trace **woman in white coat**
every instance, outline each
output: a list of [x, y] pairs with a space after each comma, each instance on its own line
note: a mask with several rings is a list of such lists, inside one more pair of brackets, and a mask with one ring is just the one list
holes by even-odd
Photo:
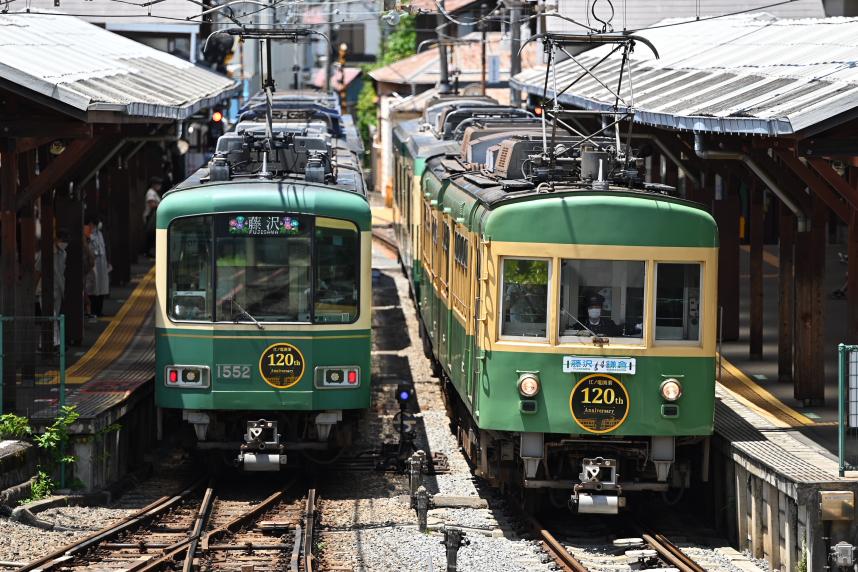
[[90, 239], [90, 245], [94, 258], [94, 266], [87, 278], [87, 288], [90, 298], [92, 315], [100, 318], [103, 314], [103, 302], [109, 291], [109, 273], [110, 269], [107, 258], [107, 252], [105, 240], [102, 231], [102, 223], [97, 216], [90, 220], [89, 225], [91, 230]]

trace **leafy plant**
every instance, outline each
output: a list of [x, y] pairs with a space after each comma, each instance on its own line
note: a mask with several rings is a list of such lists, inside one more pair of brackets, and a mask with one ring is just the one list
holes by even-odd
[[364, 81], [356, 104], [355, 115], [357, 127], [366, 148], [371, 148], [370, 129], [377, 125], [377, 96], [375, 87], [368, 73], [373, 70], [393, 63], [416, 53], [417, 36], [414, 16], [404, 15], [397, 26], [389, 33], [382, 44], [382, 54], [375, 64], [363, 66]]
[[18, 439], [28, 437], [32, 434], [32, 430], [30, 426], [27, 418], [11, 413], [0, 415], [0, 439]]
[[23, 505], [28, 503], [46, 498], [52, 494], [56, 487], [56, 483], [51, 477], [49, 473], [40, 468], [37, 472], [35, 479], [32, 485], [30, 496], [21, 500], [19, 504]]
[[34, 436], [33, 439], [37, 446], [50, 454], [54, 461], [60, 464], [68, 464], [72, 463], [77, 459], [73, 456], [65, 455], [65, 445], [67, 445], [70, 439], [68, 431], [69, 427], [75, 423], [80, 416], [73, 406], [64, 406], [55, 420], [51, 425], [46, 428], [44, 433]]
[[808, 572], [808, 552], [806, 542], [803, 542], [801, 551], [800, 558], [796, 566], [797, 572]]

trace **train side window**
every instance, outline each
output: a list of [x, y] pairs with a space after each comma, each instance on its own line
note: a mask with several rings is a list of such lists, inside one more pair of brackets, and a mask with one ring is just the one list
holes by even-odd
[[697, 263], [656, 263], [656, 293], [655, 336], [656, 340], [699, 341], [700, 333], [701, 298], [700, 293], [702, 266]]
[[177, 219], [171, 223], [168, 230], [169, 270], [168, 282], [169, 316], [173, 319], [183, 321], [212, 321], [212, 291], [211, 250], [212, 219], [209, 215]]
[[589, 343], [593, 336], [613, 338], [622, 338], [627, 342], [633, 340], [643, 343], [645, 265], [645, 261], [603, 260], [573, 260], [563, 259], [561, 263], [559, 332], [562, 341]]
[[315, 238], [316, 257], [315, 262], [315, 286], [314, 315], [316, 323], [349, 323], [354, 321], [358, 314], [360, 263], [360, 236], [354, 223], [318, 217], [316, 221]]
[[503, 258], [502, 270], [501, 321], [501, 336], [505, 337], [547, 340], [548, 286], [550, 281], [551, 265], [549, 260], [535, 259]]
[[467, 319], [469, 314], [470, 304], [470, 269], [468, 265], [469, 251], [469, 243], [468, 238], [457, 230], [454, 230], [454, 248], [453, 271], [451, 282], [452, 306], [461, 314], [463, 318]]

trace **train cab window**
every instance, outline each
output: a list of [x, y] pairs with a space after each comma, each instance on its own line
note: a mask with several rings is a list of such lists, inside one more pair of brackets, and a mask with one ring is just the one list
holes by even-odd
[[217, 216], [215, 224], [216, 296], [216, 320], [234, 322], [309, 322], [311, 315], [311, 237], [308, 217], [278, 214], [231, 214]]
[[589, 342], [595, 336], [613, 338], [622, 338], [625, 343], [643, 342], [645, 261], [600, 260], [561, 260], [559, 334], [562, 342]]
[[171, 224], [168, 231], [169, 269], [168, 273], [169, 291], [169, 314], [172, 319], [184, 321], [212, 321], [213, 295], [211, 285], [211, 216], [200, 216], [177, 219]]
[[354, 321], [358, 315], [359, 285], [360, 237], [357, 227], [352, 223], [344, 221], [318, 217], [316, 221], [315, 234], [315, 248], [316, 246], [314, 317], [315, 323], [349, 323]]
[[699, 341], [701, 301], [700, 297], [701, 265], [694, 263], [656, 263], [656, 302], [655, 335], [656, 340], [670, 340]]
[[504, 258], [502, 267], [501, 326], [501, 337], [507, 337], [543, 340], [547, 339], [548, 285], [550, 280], [551, 264], [549, 260], [532, 259]]

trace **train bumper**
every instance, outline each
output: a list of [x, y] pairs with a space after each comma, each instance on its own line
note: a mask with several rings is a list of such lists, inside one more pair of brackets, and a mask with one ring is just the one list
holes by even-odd
[[283, 454], [252, 452], [243, 452], [239, 454], [238, 461], [241, 468], [246, 471], [253, 472], [278, 471], [282, 465], [286, 465], [287, 461], [287, 455]]

